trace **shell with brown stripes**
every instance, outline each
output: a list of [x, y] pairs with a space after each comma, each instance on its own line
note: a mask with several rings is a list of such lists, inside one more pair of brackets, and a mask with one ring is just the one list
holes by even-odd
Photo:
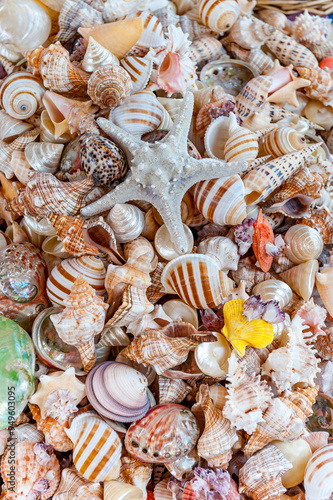
[[329, 499], [333, 491], [333, 469], [332, 465], [333, 459], [333, 444], [328, 445], [318, 449], [312, 456], [307, 464], [305, 471], [304, 485], [307, 500]]
[[270, 51], [272, 52], [283, 65], [288, 65], [292, 64], [295, 67], [299, 66], [314, 69], [318, 68], [318, 61], [311, 51], [304, 46], [298, 43], [290, 37], [284, 34], [277, 29], [274, 34], [269, 38], [265, 42]]
[[278, 128], [269, 132], [265, 137], [260, 140], [262, 146], [265, 154], [269, 155], [273, 158], [277, 158], [286, 154], [301, 150], [305, 147], [306, 143], [305, 137], [294, 129], [290, 127], [284, 127], [282, 128]]
[[165, 267], [161, 276], [161, 281], [167, 293], [175, 293], [188, 305], [201, 309], [206, 309], [215, 307], [221, 303], [224, 297], [228, 296], [231, 292], [234, 286], [234, 282], [221, 270], [221, 263], [214, 257], [210, 255], [194, 254], [187, 254], [176, 258], [169, 262]]
[[229, 136], [224, 149], [224, 155], [227, 162], [244, 160], [250, 162], [251, 162], [257, 157], [259, 149], [258, 140], [258, 134], [238, 125], [237, 119], [235, 113], [230, 113]]
[[81, 414], [74, 418], [69, 429], [65, 429], [66, 433], [72, 441], [74, 446], [73, 451], [73, 461], [76, 468], [81, 475], [87, 480], [97, 482], [118, 478], [122, 445], [120, 439], [117, 433], [108, 425], [94, 412], [81, 413]]
[[240, 15], [240, 8], [238, 3], [232, 0], [201, 0], [199, 4], [199, 16], [202, 23], [213, 31], [217, 33], [223, 32], [230, 29]]
[[240, 224], [246, 217], [246, 204], [244, 198], [244, 186], [242, 181], [238, 174], [229, 177], [225, 177], [199, 182], [195, 187], [194, 196], [194, 200], [199, 211], [207, 220], [219, 225], [233, 225]]

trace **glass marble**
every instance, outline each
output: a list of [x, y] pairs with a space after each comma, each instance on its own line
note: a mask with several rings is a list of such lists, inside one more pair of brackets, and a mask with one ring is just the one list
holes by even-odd
[[247, 82], [258, 75], [258, 74], [254, 68], [248, 64], [239, 60], [227, 59], [229, 60], [221, 59], [209, 63], [203, 67], [200, 73], [200, 81], [209, 85], [221, 85], [224, 91], [234, 96], [237, 96]]

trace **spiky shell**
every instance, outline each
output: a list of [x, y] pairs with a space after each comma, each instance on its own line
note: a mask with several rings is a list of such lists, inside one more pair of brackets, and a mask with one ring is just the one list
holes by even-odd
[[225, 0], [227, 1], [219, 0], [217, 3], [213, 0], [201, 0], [199, 4], [199, 14], [202, 24], [208, 27], [213, 31], [217, 33], [223, 32], [231, 28], [237, 19], [239, 15], [240, 11], [239, 5], [235, 1], [231, 0]]
[[275, 28], [263, 22], [258, 19], [251, 17], [240, 17], [234, 24], [230, 30], [230, 34], [233, 40], [240, 46], [246, 49], [260, 48], [265, 42], [274, 32]]
[[290, 37], [277, 30], [276, 29], [272, 36], [265, 41], [266, 45], [276, 56], [282, 64], [287, 65], [292, 64], [294, 67], [299, 66], [315, 69], [318, 67], [318, 61], [310, 50], [298, 43]]
[[42, 418], [40, 408], [36, 405], [29, 403], [29, 407], [32, 414], [34, 420], [36, 420], [38, 431], [44, 434], [45, 443], [52, 446], [56, 451], [65, 452], [73, 449], [73, 444], [67, 435], [64, 430], [67, 425], [69, 418], [68, 414], [66, 419], [65, 424], [61, 424], [55, 419], [49, 416]]
[[330, 31], [331, 25], [331, 21], [325, 17], [319, 16], [314, 16], [309, 14], [306, 9], [301, 15], [297, 16], [292, 24], [291, 29], [292, 34], [295, 40], [300, 43], [311, 49], [313, 45], [321, 45], [326, 42]]
[[318, 100], [324, 102], [324, 104], [331, 99], [331, 93], [329, 92], [333, 90], [333, 84], [332, 77], [330, 73], [320, 68], [314, 69], [298, 67], [296, 69], [300, 76], [310, 81], [310, 85], [305, 88], [305, 94], [312, 99]]
[[120, 104], [123, 100], [126, 97], [130, 94], [132, 87], [132, 83], [129, 75], [124, 69], [116, 65], [112, 64], [98, 69], [90, 76], [87, 91], [93, 102], [102, 108], [114, 108]]
[[333, 41], [329, 41], [325, 43], [324, 44], [315, 46], [311, 48], [311, 49], [313, 53], [319, 61], [323, 60], [324, 58], [329, 57], [333, 55]]

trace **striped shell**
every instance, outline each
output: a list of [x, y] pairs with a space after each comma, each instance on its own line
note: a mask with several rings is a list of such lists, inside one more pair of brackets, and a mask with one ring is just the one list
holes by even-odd
[[0, 99], [1, 105], [5, 112], [14, 118], [22, 120], [29, 118], [41, 108], [42, 104], [42, 98], [45, 92], [45, 90], [38, 78], [27, 72], [22, 71], [13, 73], [5, 78], [2, 82], [0, 93]]
[[228, 177], [223, 177], [219, 179], [214, 179], [207, 181], [202, 181], [195, 185], [194, 200], [199, 211], [207, 220], [216, 224], [223, 225], [233, 225], [240, 224], [246, 217], [246, 206], [244, 198], [244, 185], [238, 174]]
[[221, 42], [215, 38], [206, 36], [206, 37], [195, 40], [190, 46], [188, 55], [192, 62], [196, 64], [200, 63], [202, 61], [212, 59], [220, 50], [222, 46]]
[[200, 309], [205, 309], [216, 306], [221, 303], [223, 297], [226, 297], [233, 290], [233, 281], [228, 278], [220, 269], [220, 265], [216, 258], [209, 255], [193, 254], [188, 254], [176, 258], [169, 262], [165, 267], [161, 277], [161, 281], [167, 293], [176, 293], [187, 304]]
[[238, 125], [235, 114], [230, 112], [231, 120], [229, 127], [229, 137], [225, 145], [224, 151], [224, 155], [227, 162], [238, 161], [244, 160], [250, 162], [256, 158], [259, 150], [258, 141], [258, 136], [254, 133], [247, 129]]
[[30, 177], [34, 172], [34, 170], [28, 162], [27, 162], [24, 151], [19, 151], [19, 150], [12, 153], [11, 161], [11, 165], [13, 172], [16, 177], [22, 184], [26, 185]]
[[315, 282], [316, 273], [318, 272], [319, 265], [317, 260], [313, 259], [314, 260], [309, 260], [279, 274], [279, 276], [301, 297], [306, 301], [308, 301], [312, 294]]
[[31, 166], [34, 170], [42, 172], [55, 173], [59, 164], [64, 147], [62, 144], [44, 143], [31, 143], [26, 146], [25, 151], [25, 156], [27, 161]]
[[201, 140], [203, 140], [207, 155], [211, 158], [216, 159], [224, 159], [224, 148], [229, 136], [229, 126], [231, 122], [231, 116], [220, 116], [212, 121], [210, 115], [211, 110], [217, 110], [224, 107], [225, 100], [221, 98], [218, 102], [207, 103], [199, 112], [196, 119], [196, 130]]
[[58, 19], [59, 29], [56, 39], [61, 42], [66, 42], [76, 34], [78, 27], [80, 27], [83, 22], [93, 25], [102, 23], [103, 20], [102, 13], [104, 6], [104, 0], [65, 0], [62, 5]]
[[286, 154], [301, 150], [303, 148], [306, 146], [306, 138], [294, 129], [290, 127], [281, 127], [283, 128], [278, 128], [269, 132], [261, 139], [261, 143], [265, 152], [265, 154], [269, 155], [273, 158], [277, 158]]
[[333, 453], [333, 445], [331, 444], [318, 449], [311, 457], [305, 469], [304, 486], [307, 500], [328, 500], [333, 492], [333, 471], [332, 467]]
[[132, 87], [131, 79], [126, 71], [119, 66], [110, 64], [112, 65], [104, 66], [96, 70], [91, 76], [88, 83], [88, 94], [94, 103], [101, 107], [102, 109], [107, 108], [114, 108], [120, 104], [123, 100], [126, 97], [130, 94]]
[[284, 34], [277, 29], [272, 36], [265, 42], [268, 48], [272, 51], [282, 64], [287, 65], [291, 64], [295, 67], [300, 66], [315, 69], [318, 67], [318, 62], [312, 52], [302, 45], [298, 43], [290, 37]]
[[329, 57], [333, 55], [333, 41], [329, 41], [325, 43], [324, 44], [315, 46], [311, 49], [313, 53], [319, 61], [327, 57]]
[[326, 267], [316, 274], [316, 284], [318, 292], [326, 308], [331, 316], [333, 313], [333, 300], [332, 287], [333, 267]]
[[76, 500], [87, 498], [87, 494], [90, 500], [97, 500], [103, 497], [103, 490], [102, 486], [98, 483], [89, 482], [77, 473], [77, 471], [70, 468], [66, 468], [62, 470], [61, 479], [59, 486], [57, 491], [53, 497], [53, 500], [63, 500], [71, 498], [76, 498]]
[[105, 48], [92, 37], [89, 37], [89, 41], [82, 64], [83, 69], [88, 72], [93, 72], [98, 69], [104, 66], [120, 64], [117, 57], [113, 55], [110, 51]]
[[313, 259], [317, 259], [323, 251], [323, 241], [322, 237], [317, 230], [311, 227], [299, 224], [291, 227], [286, 233], [284, 238], [286, 246], [283, 250], [285, 254], [293, 263], [298, 264]]
[[135, 136], [140, 138], [144, 134], [152, 131], [158, 128], [163, 118], [164, 113], [164, 109], [155, 96], [151, 91], [144, 90], [136, 93], [131, 96], [125, 98], [122, 104], [110, 112], [109, 119], [121, 128], [131, 133]]
[[202, 23], [213, 31], [217, 33], [223, 32], [231, 28], [239, 16], [240, 10], [239, 6], [234, 0], [201, 0], [199, 4], [199, 15]]
[[165, 42], [163, 31], [163, 27], [160, 21], [155, 15], [148, 11], [139, 11], [134, 14], [127, 16], [127, 18], [134, 17], [140, 18], [143, 22], [143, 32], [139, 39], [135, 45], [139, 47], [146, 48], [156, 47], [164, 46]]
[[323, 238], [324, 244], [333, 244], [333, 222], [330, 210], [325, 207], [321, 209], [309, 209], [309, 217], [305, 217], [298, 222], [300, 223], [315, 228], [319, 232]]
[[249, 64], [259, 73], [261, 73], [268, 69], [273, 67], [273, 62], [271, 58], [260, 49], [256, 49], [248, 50], [241, 47], [235, 43], [231, 43], [228, 48], [234, 57], [234, 58], [239, 59]]
[[14, 138], [33, 128], [32, 124], [19, 120], [12, 117], [3, 110], [0, 110], [0, 140], [2, 140]]
[[292, 298], [292, 292], [291, 288], [287, 284], [280, 280], [275, 280], [267, 280], [257, 284], [253, 289], [252, 292], [253, 295], [259, 295], [263, 301], [276, 300], [278, 301], [281, 309], [282, 309], [288, 305]]
[[153, 67], [153, 59], [148, 53], [146, 57], [128, 56], [121, 59], [120, 64], [128, 73], [132, 81], [132, 88], [131, 92], [132, 94], [142, 90], [147, 86]]
[[246, 117], [255, 112], [260, 112], [262, 107], [265, 103], [268, 96], [268, 93], [273, 81], [272, 77], [263, 75], [254, 78], [249, 81], [242, 89], [240, 93], [236, 98], [236, 105], [237, 113], [242, 117]]
[[106, 220], [114, 232], [117, 242], [123, 243], [131, 241], [137, 238], [142, 232], [144, 225], [144, 216], [142, 211], [134, 205], [130, 204], [116, 204], [110, 211]]
[[264, 44], [265, 40], [271, 36], [275, 30], [275, 28], [263, 22], [256, 18], [240, 17], [231, 28], [230, 34], [234, 42], [235, 42], [240, 46], [246, 49], [250, 49], [259, 48]]
[[119, 473], [119, 464], [121, 453], [122, 445], [117, 433], [96, 414], [91, 412], [81, 414], [74, 418], [69, 429], [64, 429], [74, 444], [73, 453], [73, 461], [77, 470], [85, 479], [96, 482], [116, 478]]
[[53, 268], [48, 279], [46, 287], [48, 296], [53, 305], [56, 306], [65, 307], [64, 302], [63, 302], [68, 296], [76, 278], [82, 276], [96, 291], [97, 295], [102, 296], [105, 292], [104, 281], [106, 274], [104, 266], [101, 260], [93, 256], [83, 256], [75, 259], [65, 259]]

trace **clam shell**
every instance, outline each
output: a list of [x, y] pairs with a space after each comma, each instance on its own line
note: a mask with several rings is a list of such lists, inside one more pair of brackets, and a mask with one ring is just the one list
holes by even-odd
[[316, 284], [318, 292], [322, 300], [330, 315], [332, 316], [333, 310], [333, 293], [332, 295], [333, 288], [332, 286], [333, 270], [332, 266], [327, 268], [321, 269], [321, 271], [316, 274]]
[[131, 79], [126, 71], [119, 66], [110, 64], [97, 69], [91, 76], [88, 83], [88, 94], [94, 103], [102, 108], [115, 108], [130, 94], [132, 87]]
[[318, 260], [310, 260], [300, 264], [280, 274], [281, 278], [301, 297], [305, 300], [309, 300], [312, 294], [315, 281], [315, 277], [319, 267]]
[[265, 301], [273, 300], [277, 300], [281, 309], [284, 309], [292, 299], [292, 289], [287, 284], [282, 281], [278, 280], [268, 280], [260, 283], [255, 286], [252, 291], [252, 295], [260, 295], [261, 299]]
[[202, 23], [213, 31], [217, 33], [223, 32], [231, 28], [237, 19], [240, 13], [239, 4], [232, 0], [223, 1], [223, 0], [216, 1], [212, 0], [201, 0], [198, 7], [199, 9], [199, 15]]
[[86, 71], [91, 73], [104, 66], [115, 65], [119, 64], [119, 61], [117, 57], [113, 55], [110, 51], [105, 48], [99, 43], [90, 35], [84, 58], [82, 62], [82, 68]]
[[331, 444], [319, 449], [313, 454], [308, 463], [305, 470], [304, 485], [307, 500], [327, 500], [333, 492], [333, 472], [330, 464], [332, 460], [333, 445]]
[[29, 118], [41, 108], [42, 104], [42, 100], [45, 90], [39, 79], [30, 73], [23, 71], [19, 72], [13, 73], [4, 79], [0, 90], [0, 99], [1, 105], [5, 111], [7, 113], [14, 118], [23, 120]]
[[323, 251], [323, 241], [322, 237], [317, 230], [311, 227], [300, 224], [300, 225], [293, 226], [286, 232], [284, 240], [287, 246], [283, 250], [285, 254], [293, 263], [298, 264], [314, 259], [317, 259]]
[[64, 146], [62, 144], [42, 143], [31, 143], [26, 146], [25, 151], [25, 155], [28, 162], [34, 170], [42, 172], [55, 173], [57, 170], [60, 161]]

